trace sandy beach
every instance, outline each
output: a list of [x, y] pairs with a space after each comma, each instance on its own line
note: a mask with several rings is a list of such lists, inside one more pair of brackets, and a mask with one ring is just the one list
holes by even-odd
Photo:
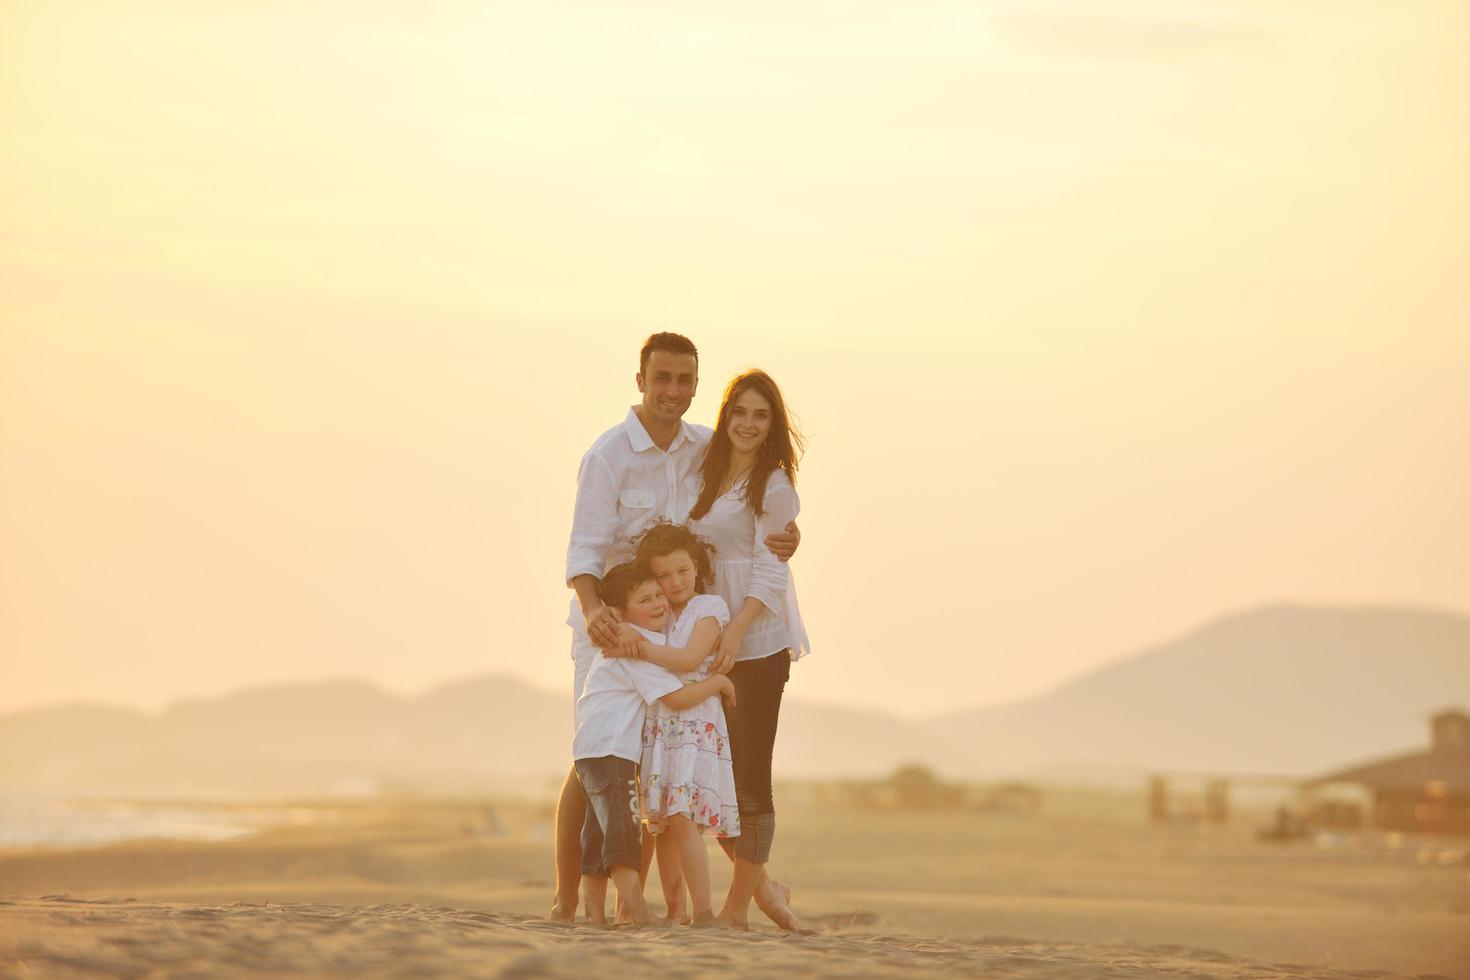
[[[747, 935], [669, 927], [621, 931], [540, 921], [551, 894], [546, 812], [542, 804], [421, 801], [287, 812], [319, 816], [226, 842], [137, 842], [82, 849], [31, 848], [0, 853], [0, 968], [6, 976], [365, 975], [528, 976], [789, 974], [822, 976], [1245, 977], [1470, 977], [1470, 863], [1450, 843], [1394, 840], [1379, 835], [1273, 845], [1256, 842], [1246, 819], [1224, 828], [1148, 827], [1131, 799], [1053, 799], [1043, 815], [851, 810], [837, 814], [821, 796], [788, 790], [777, 874], [795, 885], [794, 907], [810, 931], [793, 937], [763, 925]], [[729, 873], [715, 861], [715, 889], [723, 889]], [[655, 881], [648, 896], [660, 907]]]

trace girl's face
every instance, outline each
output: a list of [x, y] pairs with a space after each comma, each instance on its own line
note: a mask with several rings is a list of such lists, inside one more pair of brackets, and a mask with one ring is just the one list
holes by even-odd
[[681, 609], [695, 595], [697, 575], [694, 561], [687, 551], [679, 550], [664, 556], [652, 558], [650, 564], [658, 585], [662, 590], [669, 603], [677, 609]]
[[771, 403], [754, 389], [746, 389], [738, 395], [729, 408], [727, 434], [734, 450], [743, 453], [753, 453], [759, 450], [765, 441], [772, 427], [773, 411]]
[[668, 602], [656, 581], [650, 580], [638, 585], [628, 598], [626, 606], [622, 611], [626, 621], [642, 628], [657, 632], [662, 631], [665, 625], [669, 608]]

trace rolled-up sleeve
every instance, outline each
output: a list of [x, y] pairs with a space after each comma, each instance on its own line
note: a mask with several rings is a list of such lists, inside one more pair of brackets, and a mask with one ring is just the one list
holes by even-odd
[[614, 540], [617, 527], [617, 489], [610, 469], [605, 460], [592, 451], [582, 458], [578, 473], [576, 501], [566, 563], [566, 581], [569, 585], [577, 575], [588, 574], [601, 578], [605, 571], [606, 557]]
[[755, 523], [755, 536], [751, 577], [745, 596], [756, 599], [773, 612], [780, 612], [786, 594], [789, 577], [789, 568], [766, 547], [765, 539], [768, 535], [784, 531], [787, 524], [795, 520], [799, 510], [799, 498], [783, 472], [775, 471], [769, 478], [763, 502], [764, 513]]

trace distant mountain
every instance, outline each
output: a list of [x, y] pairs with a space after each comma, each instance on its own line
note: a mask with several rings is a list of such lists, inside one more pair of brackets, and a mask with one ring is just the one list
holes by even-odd
[[566, 767], [571, 728], [570, 709], [564, 699], [530, 687], [515, 678], [488, 676], [446, 685], [416, 698], [399, 698], [362, 681], [346, 680], [245, 690], [218, 699], [181, 702], [154, 716], [108, 708], [69, 706], [0, 717], [0, 793], [180, 795], [308, 794], [358, 790], [372, 785], [385, 789], [480, 789], [506, 777], [539, 779]]
[[1442, 613], [1394, 609], [1281, 607], [1230, 615], [1191, 634], [1094, 671], [1037, 698], [933, 719], [922, 726], [935, 743], [965, 747], [944, 766], [956, 772], [1028, 771], [1048, 767], [1106, 766], [1267, 773], [1312, 773], [1356, 759], [1426, 744], [1429, 713], [1452, 704], [1470, 708], [1470, 618]]
[[[1275, 607], [1227, 617], [1189, 635], [1101, 668], [1034, 699], [912, 723], [879, 712], [788, 700], [783, 707], [776, 763], [778, 776], [839, 778], [875, 775], [916, 760], [950, 775], [975, 777], [1157, 768], [1306, 775], [1426, 743], [1428, 713], [1451, 704], [1470, 708], [1470, 617], [1410, 610]], [[0, 716], [0, 792], [66, 795], [278, 795], [404, 789], [478, 792], [556, 778], [567, 770], [572, 708], [564, 695], [537, 690], [507, 676], [456, 681], [414, 698], [399, 698], [362, 681], [346, 680], [246, 690], [219, 699], [183, 701], [156, 715], [87, 704]]]

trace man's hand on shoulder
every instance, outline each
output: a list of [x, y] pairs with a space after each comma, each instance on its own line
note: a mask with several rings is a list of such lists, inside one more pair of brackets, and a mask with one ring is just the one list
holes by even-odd
[[603, 604], [594, 610], [586, 618], [586, 629], [588, 636], [594, 644], [605, 650], [619, 642], [621, 634], [621, 620], [617, 610]]
[[616, 626], [617, 631], [613, 642], [606, 645], [599, 645], [604, 656], [615, 659], [619, 658], [642, 659], [642, 647], [646, 642], [640, 634], [632, 627], [625, 623], [621, 623]]
[[800, 531], [795, 522], [791, 522], [786, 525], [785, 532], [779, 532], [768, 535], [765, 539], [765, 546], [780, 560], [785, 563], [794, 555], [799, 545], [801, 537]]

